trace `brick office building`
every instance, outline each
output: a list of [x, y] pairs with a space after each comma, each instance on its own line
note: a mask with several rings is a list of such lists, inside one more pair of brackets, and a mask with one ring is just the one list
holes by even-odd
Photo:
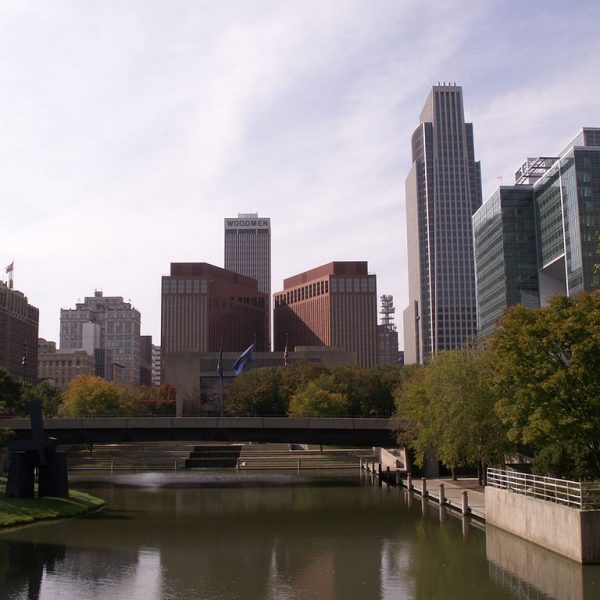
[[37, 346], [39, 322], [39, 309], [29, 304], [27, 297], [19, 291], [13, 289], [0, 281], [0, 367], [4, 367], [15, 377], [31, 383], [37, 383]]
[[283, 291], [276, 293], [274, 303], [274, 346], [276, 350], [283, 350], [287, 342], [290, 349], [299, 346], [335, 346], [356, 354], [357, 363], [365, 368], [377, 365], [377, 303], [376, 276], [368, 273], [367, 262], [333, 262], [285, 279]]
[[205, 263], [171, 263], [171, 274], [162, 278], [161, 327], [161, 356], [164, 361], [168, 354], [180, 352], [218, 352], [221, 347], [225, 351], [236, 352], [245, 349], [256, 339], [256, 350], [261, 351], [266, 349], [268, 333], [268, 296], [258, 290], [257, 280]]

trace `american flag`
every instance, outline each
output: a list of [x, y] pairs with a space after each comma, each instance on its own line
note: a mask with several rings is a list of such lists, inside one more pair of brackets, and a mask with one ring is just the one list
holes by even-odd
[[283, 357], [284, 361], [284, 365], [287, 365], [288, 363], [288, 350], [287, 341], [286, 344], [284, 351]]
[[14, 269], [14, 260], [12, 263], [5, 268], [5, 272], [8, 273], [12, 272]]

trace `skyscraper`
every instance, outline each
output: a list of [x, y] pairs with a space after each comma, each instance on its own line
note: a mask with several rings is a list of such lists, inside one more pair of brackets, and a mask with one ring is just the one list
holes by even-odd
[[241, 213], [235, 218], [224, 218], [224, 268], [257, 280], [259, 291], [267, 295], [268, 300], [269, 330], [267, 348], [270, 348], [270, 329], [271, 269], [271, 239], [270, 218], [259, 217], [257, 213]]
[[476, 263], [479, 334], [483, 338], [492, 333], [506, 308], [516, 303], [531, 308], [547, 305], [553, 294], [575, 295], [582, 291], [590, 291], [600, 288], [600, 274], [594, 266], [600, 261], [596, 236], [600, 228], [600, 128], [584, 128], [557, 157], [528, 158], [516, 173], [514, 186], [501, 186], [473, 216], [474, 242]]
[[406, 202], [409, 279], [409, 305], [404, 312], [405, 363], [421, 363], [430, 355], [443, 350], [458, 348], [477, 332], [476, 301], [471, 216], [482, 203], [480, 163], [474, 159], [473, 126], [464, 120], [462, 90], [460, 86], [443, 84], [433, 87], [421, 113], [420, 122], [412, 137], [412, 166], [406, 181]]

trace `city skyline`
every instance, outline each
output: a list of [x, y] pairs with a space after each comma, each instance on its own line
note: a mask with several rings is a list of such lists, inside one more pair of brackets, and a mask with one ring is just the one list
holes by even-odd
[[339, 3], [332, 0], [320, 3], [235, 3], [209, 7], [189, 2], [178, 4], [176, 11], [157, 2], [84, 6], [55, 3], [0, 3], [0, 72], [5, 83], [0, 90], [0, 191], [4, 223], [0, 244], [0, 268], [15, 262], [15, 285], [40, 311], [40, 336], [57, 341], [61, 311], [95, 290], [129, 299], [142, 315], [142, 332], [160, 341], [160, 281], [172, 262], [203, 261], [222, 266], [223, 217], [252, 211], [272, 218], [272, 287], [279, 288], [286, 277], [329, 261], [366, 260], [378, 279], [378, 294], [392, 294], [399, 309], [408, 304], [404, 180], [410, 168], [410, 138], [426, 93], [438, 82], [456, 82], [465, 92], [465, 119], [474, 124], [477, 159], [481, 161], [484, 199], [490, 196], [500, 182], [509, 184], [523, 159], [559, 149], [583, 127], [600, 124], [599, 85], [593, 76], [600, 43], [595, 31], [600, 9], [594, 2], [495, 3], [450, 2], [441, 7], [423, 7], [413, 2], [381, 2], [375, 9], [358, 2]]

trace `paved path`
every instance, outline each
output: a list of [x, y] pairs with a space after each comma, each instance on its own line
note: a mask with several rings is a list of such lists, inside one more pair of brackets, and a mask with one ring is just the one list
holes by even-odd
[[[468, 479], [464, 478], [453, 481], [452, 479], [435, 479], [427, 480], [426, 485], [428, 495], [439, 502], [439, 493], [440, 483], [444, 483], [446, 502], [450, 506], [460, 511], [462, 510], [462, 501], [463, 491], [467, 491], [468, 504], [473, 515], [485, 520], [485, 500], [484, 487], [479, 484], [477, 479]], [[422, 495], [422, 481], [419, 477], [413, 480], [414, 491]], [[407, 485], [404, 479], [402, 484]]]

